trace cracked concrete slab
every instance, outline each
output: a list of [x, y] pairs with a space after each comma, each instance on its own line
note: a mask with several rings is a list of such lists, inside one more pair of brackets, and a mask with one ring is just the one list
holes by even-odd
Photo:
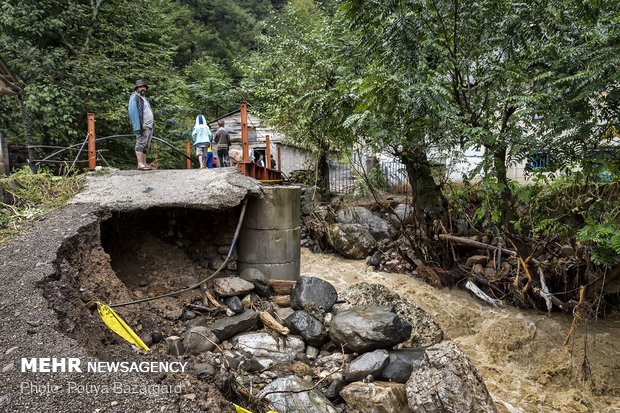
[[241, 174], [234, 168], [214, 168], [216, 169], [189, 170], [115, 171], [107, 173], [89, 175], [85, 189], [70, 202], [74, 204], [95, 204], [115, 210], [144, 209], [155, 206], [160, 207], [186, 207], [210, 210], [226, 209], [239, 205], [247, 195], [262, 197], [262, 191], [259, 182]]

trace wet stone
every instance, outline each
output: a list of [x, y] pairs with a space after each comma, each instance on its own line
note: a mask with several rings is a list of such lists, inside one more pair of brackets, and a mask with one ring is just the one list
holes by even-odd
[[335, 315], [330, 326], [329, 334], [334, 343], [344, 345], [346, 349], [355, 352], [365, 352], [373, 350], [390, 348], [408, 339], [412, 330], [411, 326], [396, 314], [388, 311], [383, 307], [366, 306], [368, 307], [352, 307], [351, 309], [342, 311]]
[[207, 363], [199, 363], [194, 365], [194, 370], [196, 375], [203, 378], [211, 378], [215, 376], [215, 369], [211, 364]]
[[347, 385], [344, 381], [338, 378], [336, 378], [330, 382], [329, 386], [325, 388], [323, 393], [325, 397], [332, 401], [337, 399], [340, 397], [339, 392]]
[[183, 334], [183, 346], [188, 354], [198, 354], [213, 350], [219, 341], [216, 335], [210, 330], [207, 327], [194, 327], [190, 329]]
[[[400, 413], [406, 413], [410, 411], [408, 406], [407, 397], [405, 390], [405, 385], [399, 383], [381, 382], [378, 381], [369, 383], [355, 382], [348, 385], [340, 392], [340, 396], [345, 400], [348, 408], [357, 409], [364, 412], [389, 413], [399, 412]], [[463, 412], [466, 410], [441, 410], [444, 412]], [[426, 410], [422, 409], [414, 411], [426, 412]]]
[[380, 251], [376, 251], [375, 253], [370, 256], [367, 257], [366, 261], [367, 265], [374, 267], [378, 267], [381, 263], [381, 261], [382, 255]]
[[296, 413], [303, 413], [307, 412], [320, 413], [337, 413], [337, 411], [328, 399], [321, 394], [316, 388], [309, 391], [300, 391], [314, 387], [312, 383], [293, 375], [290, 376], [279, 378], [264, 387], [262, 391], [257, 394], [259, 398], [265, 398], [269, 403], [271, 409], [279, 412]]
[[218, 278], [213, 281], [214, 290], [219, 296], [224, 297], [228, 297], [240, 295], [242, 296], [247, 294], [254, 289], [254, 285], [251, 283], [238, 277], [226, 277], [222, 278]]
[[237, 314], [243, 312], [244, 308], [242, 303], [238, 296], [233, 296], [225, 299], [224, 303], [228, 306], [228, 308]]
[[360, 381], [370, 375], [374, 377], [378, 376], [389, 363], [389, 353], [385, 350], [377, 350], [372, 352], [366, 353], [355, 359], [345, 368], [344, 375], [345, 381], [349, 382]]
[[301, 276], [294, 286], [291, 293], [291, 308], [298, 310], [305, 310], [312, 314], [317, 312], [324, 313], [330, 310], [338, 299], [338, 295], [334, 286], [328, 282], [318, 278], [314, 277]]
[[209, 325], [209, 328], [221, 342], [235, 336], [252, 328], [256, 325], [259, 319], [259, 315], [253, 310], [248, 310], [239, 315], [227, 318], [222, 318]]
[[413, 364], [420, 361], [424, 356], [424, 349], [420, 348], [421, 349], [412, 349], [390, 350], [389, 352], [389, 362], [377, 378], [399, 383], [405, 383], [411, 375], [413, 368]]
[[289, 328], [293, 334], [301, 335], [307, 343], [313, 346], [320, 346], [327, 340], [327, 332], [321, 322], [303, 310], [297, 310], [286, 319], [284, 325]]
[[377, 244], [375, 238], [368, 232], [367, 228], [359, 224], [334, 224], [329, 227], [328, 233], [331, 244], [337, 252], [346, 258], [359, 259], [364, 259], [376, 249]]
[[305, 343], [300, 339], [294, 336], [282, 337], [279, 336], [275, 337], [265, 332], [257, 332], [255, 333], [248, 333], [235, 336], [231, 341], [234, 347], [246, 353], [252, 354], [262, 362], [262, 359], [280, 362], [290, 362], [295, 359], [295, 355], [299, 352], [304, 352], [305, 348]]

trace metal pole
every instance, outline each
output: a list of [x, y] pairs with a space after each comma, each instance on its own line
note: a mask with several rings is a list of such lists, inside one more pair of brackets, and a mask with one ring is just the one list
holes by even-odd
[[277, 149], [277, 164], [278, 170], [280, 173], [282, 169], [281, 158], [281, 146], [278, 142]]
[[247, 102], [243, 101], [241, 104], [241, 115], [242, 137], [242, 143], [243, 161], [248, 163], [249, 159], [248, 133], [247, 112]]
[[265, 166], [270, 169], [271, 169], [271, 159], [270, 140], [270, 136], [268, 135], [266, 135], [266, 148], [265, 159], [266, 157]]
[[94, 170], [96, 166], [96, 155], [95, 132], [95, 117], [94, 113], [88, 113], [88, 170]]
[[186, 167], [187, 169], [191, 169], [191, 154], [190, 145], [190, 141], [186, 141], [186, 158], [187, 156], [186, 163]]

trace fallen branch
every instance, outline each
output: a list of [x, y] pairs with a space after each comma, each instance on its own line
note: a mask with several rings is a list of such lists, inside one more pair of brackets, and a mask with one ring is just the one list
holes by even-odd
[[444, 240], [455, 242], [459, 244], [473, 247], [486, 249], [492, 251], [499, 250], [503, 254], [512, 256], [516, 256], [518, 254], [514, 251], [497, 247], [492, 245], [469, 239], [470, 238], [459, 237], [447, 234], [438, 234], [439, 239]]
[[501, 301], [492, 298], [486, 294], [481, 290], [472, 282], [469, 279], [465, 285], [465, 288], [471, 291], [478, 297], [485, 302], [495, 307], [497, 307], [501, 305]]
[[259, 311], [259, 316], [264, 325], [274, 330], [280, 334], [286, 336], [289, 334], [290, 330], [283, 326], [268, 313], [265, 311]]

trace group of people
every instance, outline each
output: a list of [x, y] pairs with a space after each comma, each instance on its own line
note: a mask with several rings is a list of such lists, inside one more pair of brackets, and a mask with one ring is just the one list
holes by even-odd
[[[129, 99], [128, 108], [129, 119], [136, 137], [135, 153], [139, 170], [149, 170], [153, 169], [146, 161], [146, 156], [153, 138], [154, 118], [150, 104], [146, 96], [148, 85], [142, 80], [137, 80], [132, 94]], [[192, 141], [195, 146], [201, 169], [212, 168], [214, 164], [213, 148], [216, 144], [217, 159], [214, 163], [218, 166], [230, 166], [229, 151], [231, 142], [229, 133], [225, 128], [225, 124], [223, 120], [218, 121], [218, 129], [213, 136], [204, 115], [198, 115], [192, 133]]]
[[205, 118], [203, 115], [198, 115], [192, 133], [192, 140], [193, 144], [196, 149], [196, 154], [199, 160], [200, 169], [211, 168], [214, 166], [213, 145], [216, 145], [217, 155], [216, 165], [221, 167], [230, 165], [229, 153], [230, 145], [230, 134], [225, 128], [225, 123], [222, 119], [218, 121], [218, 129], [213, 136]]

